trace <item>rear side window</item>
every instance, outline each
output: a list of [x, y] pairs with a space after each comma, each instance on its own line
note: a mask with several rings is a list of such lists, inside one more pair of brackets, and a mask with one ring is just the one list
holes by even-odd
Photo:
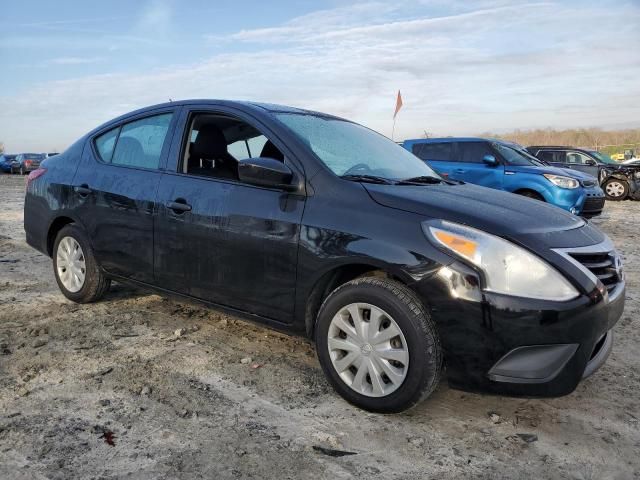
[[152, 169], [157, 169], [159, 165], [162, 148], [170, 125], [172, 114], [163, 114], [138, 120], [124, 125], [117, 140], [111, 163], [121, 165], [140, 167]]
[[537, 155], [538, 158], [546, 162], [550, 163], [557, 162], [556, 157], [553, 152], [549, 151], [539, 151]]
[[412, 153], [422, 160], [445, 161], [451, 161], [453, 143], [418, 143], [413, 145], [412, 149]]
[[119, 165], [155, 169], [159, 167], [162, 149], [170, 126], [172, 114], [168, 113], [149, 117], [125, 124], [108, 131], [96, 138], [95, 143], [100, 159], [105, 162]]
[[487, 142], [459, 142], [459, 148], [461, 151], [461, 161], [465, 163], [483, 163], [484, 156], [489, 155], [496, 156], [496, 155]]
[[101, 160], [108, 163], [112, 160], [111, 159], [120, 127], [117, 127], [99, 136], [95, 139], [95, 143], [98, 154]]

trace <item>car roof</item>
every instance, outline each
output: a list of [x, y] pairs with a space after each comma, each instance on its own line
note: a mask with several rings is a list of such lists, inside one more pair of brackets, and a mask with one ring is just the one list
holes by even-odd
[[473, 137], [441, 137], [439, 138], [428, 138], [408, 139], [403, 142], [420, 143], [430, 143], [465, 142], [483, 142], [487, 141], [492, 142], [513, 146], [521, 146], [514, 142], [509, 141], [500, 139], [493, 138]]
[[233, 100], [213, 99], [186, 99], [184, 100], [172, 101], [148, 106], [125, 114], [122, 116], [129, 116], [171, 106], [202, 105], [241, 106], [264, 110], [269, 112], [288, 113], [299, 113], [316, 115], [321, 116], [334, 117], [325, 113], [289, 106], [269, 103]]
[[586, 148], [572, 146], [552, 145], [545, 145], [541, 146], [533, 145], [532, 146], [528, 146], [527, 148], [544, 149], [565, 149], [578, 150], [588, 152], [595, 152], [595, 150]]
[[113, 118], [93, 129], [88, 135], [100, 130], [107, 126], [124, 121], [130, 117], [136, 116], [164, 108], [179, 106], [189, 106], [193, 105], [202, 106], [206, 105], [227, 107], [242, 107], [252, 109], [257, 111], [273, 113], [290, 113], [305, 114], [340, 120], [350, 121], [339, 117], [325, 113], [288, 106], [276, 104], [247, 101], [212, 99], [183, 99], [185, 100], [172, 101], [151, 105], [125, 113], [117, 117]]

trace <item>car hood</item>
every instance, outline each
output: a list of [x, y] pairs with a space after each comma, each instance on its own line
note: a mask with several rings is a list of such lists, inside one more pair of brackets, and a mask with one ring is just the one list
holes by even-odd
[[640, 165], [621, 164], [617, 165], [609, 164], [603, 164], [603, 167], [607, 170], [611, 171], [626, 172], [631, 172], [640, 171]]
[[443, 183], [434, 185], [408, 186], [368, 184], [362, 184], [375, 202], [381, 205], [422, 215], [427, 219], [441, 219], [466, 225], [515, 241], [536, 250], [542, 247], [553, 248], [561, 248], [591, 245], [601, 242], [604, 238], [603, 234], [580, 218], [552, 205], [510, 193], [469, 184], [458, 184], [452, 185]]

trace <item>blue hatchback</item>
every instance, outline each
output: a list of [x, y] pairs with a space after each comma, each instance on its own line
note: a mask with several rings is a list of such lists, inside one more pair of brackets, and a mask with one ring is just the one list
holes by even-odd
[[552, 167], [544, 164], [530, 154], [520, 145], [499, 140], [478, 138], [442, 138], [438, 139], [413, 139], [403, 141], [403, 147], [425, 161], [443, 176], [449, 178], [518, 194], [550, 203], [578, 215], [592, 217], [600, 214], [604, 206], [605, 196], [595, 177], [578, 171]]

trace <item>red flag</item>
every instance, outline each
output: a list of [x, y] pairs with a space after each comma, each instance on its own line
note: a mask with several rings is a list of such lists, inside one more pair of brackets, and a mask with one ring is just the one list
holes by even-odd
[[396, 116], [403, 105], [403, 103], [401, 95], [400, 90], [398, 90], [396, 105], [393, 117], [395, 119]]

